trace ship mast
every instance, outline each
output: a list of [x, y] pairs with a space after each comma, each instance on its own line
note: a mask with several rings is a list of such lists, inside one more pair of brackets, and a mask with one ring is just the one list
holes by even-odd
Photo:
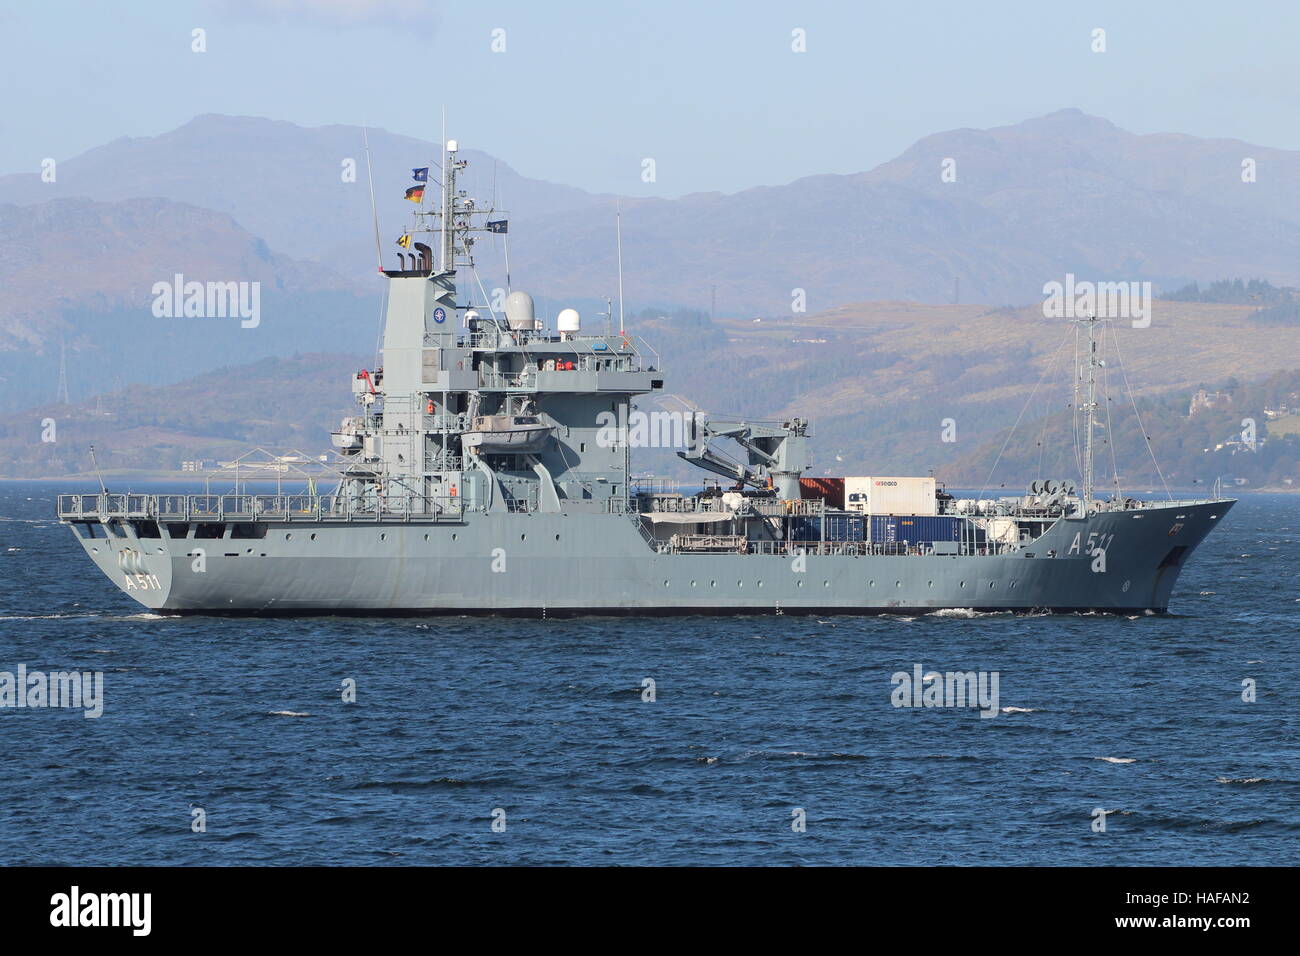
[[1085, 323], [1088, 333], [1087, 374], [1086, 382], [1087, 387], [1085, 451], [1083, 475], [1082, 502], [1082, 511], [1086, 515], [1093, 497], [1094, 471], [1093, 435], [1095, 425], [1096, 395], [1097, 344], [1095, 336], [1096, 315], [1089, 315], [1077, 321]]
[[455, 158], [458, 143], [454, 140], [444, 142], [446, 158], [442, 180], [442, 193], [441, 234], [442, 242], [440, 271], [444, 273], [455, 269], [455, 233], [452, 221], [457, 165]]

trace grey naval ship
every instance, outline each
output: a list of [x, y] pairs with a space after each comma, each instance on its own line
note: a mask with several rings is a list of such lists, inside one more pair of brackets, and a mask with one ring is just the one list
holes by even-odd
[[1087, 351], [1077, 365], [1079, 408], [1087, 417], [1079, 490], [1069, 480], [1035, 479], [1016, 497], [957, 499], [923, 478], [810, 478], [806, 420], [745, 421], [690, 414], [680, 457], [718, 476], [695, 493], [632, 475], [627, 425], [634, 398], [664, 389], [664, 371], [655, 352], [608, 315], [602, 329], [588, 330], [572, 308], [557, 313], [553, 330], [537, 318], [531, 296], [514, 290], [494, 306], [480, 280], [470, 293], [476, 234], [506, 232], [506, 224], [456, 186], [465, 164], [452, 140], [442, 150], [440, 197], [417, 216], [432, 245], [402, 237], [398, 268], [380, 268], [387, 284], [381, 367], [358, 372], [350, 383], [359, 409], [335, 431], [331, 483], [293, 494], [258, 494], [237, 480], [230, 494], [119, 494], [60, 494], [57, 515], [74, 530], [86, 554], [114, 584], [145, 607], [164, 613], [373, 613], [573, 615], [700, 613], [924, 613], [947, 608], [1024, 611], [1165, 612], [1183, 565], [1235, 502], [1219, 498], [1148, 502], [1094, 494], [1092, 443], [1098, 361], [1093, 320], [1085, 320]]

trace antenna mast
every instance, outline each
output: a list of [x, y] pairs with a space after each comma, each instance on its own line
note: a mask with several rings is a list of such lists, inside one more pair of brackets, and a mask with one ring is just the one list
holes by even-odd
[[1092, 500], [1094, 481], [1093, 431], [1095, 426], [1096, 393], [1097, 346], [1095, 335], [1096, 315], [1091, 315], [1079, 320], [1085, 323], [1088, 333], [1087, 376], [1087, 389], [1085, 451], [1082, 504], [1085, 515]]
[[621, 241], [621, 204], [616, 200], [616, 231], [618, 274], [618, 291], [620, 303], [620, 322], [619, 326], [620, 336], [625, 334], [623, 278], [622, 252]]
[[363, 137], [367, 162], [368, 179], [376, 248], [378, 271], [383, 272], [383, 261], [380, 240], [380, 234], [373, 182], [370, 151], [368, 140], [368, 129], [363, 123]]
[[447, 141], [444, 135], [444, 149], [446, 157], [443, 173], [442, 215], [442, 242], [440, 271], [446, 272], [455, 270], [455, 227], [453, 221], [457, 162], [454, 157], [458, 147], [455, 140]]

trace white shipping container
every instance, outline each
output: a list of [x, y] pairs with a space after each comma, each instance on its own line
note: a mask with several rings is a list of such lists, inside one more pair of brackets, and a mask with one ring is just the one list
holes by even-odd
[[848, 477], [844, 479], [846, 509], [870, 515], [937, 515], [936, 482], [933, 477], [873, 477]]

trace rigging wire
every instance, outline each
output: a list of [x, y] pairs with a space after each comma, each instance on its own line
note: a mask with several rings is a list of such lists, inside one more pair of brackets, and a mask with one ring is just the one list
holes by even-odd
[[[1036, 474], [1037, 479], [1044, 476], [1043, 463], [1046, 444], [1046, 435], [1052, 415], [1050, 409], [1043, 419], [1043, 426], [1040, 433], [1038, 463]], [[1051, 357], [1046, 376], [1049, 380], [1055, 377], [1057, 362], [1061, 355], [1062, 350], [1059, 345], [1057, 350]]]
[[[1020, 412], [997, 455], [986, 479], [976, 498], [982, 498], [985, 490], [990, 483], [1003, 454], [1021, 422], [1039, 388], [1046, 379], [1048, 368], [1045, 366]], [[1065, 337], [1054, 352], [1053, 357], [1062, 349], [1069, 338], [1069, 332]]]
[[1148, 451], [1169, 501], [1174, 500], [1157, 459], [1148, 433], [1143, 422], [1128, 378], [1125, 364], [1120, 353], [1117, 337], [1112, 336], [1117, 359], [1131, 403], [1133, 407], [1136, 420]]
[[[1111, 409], [1112, 400], [1109, 391], [1108, 377], [1109, 373], [1109, 366], [1102, 360], [1102, 387], [1105, 401], [1106, 415], [1106, 441], [1110, 448], [1112, 463], [1113, 486], [1115, 499], [1122, 497], [1121, 492], [1117, 460], [1116, 445], [1112, 422]], [[1115, 338], [1115, 332], [1112, 320], [1108, 320], [1103, 324], [1102, 353], [1104, 357], [1105, 331], [1109, 326], [1112, 344]]]
[[1077, 322], [1074, 327], [1074, 359], [1072, 375], [1072, 390], [1071, 417], [1075, 466], [1082, 485], [1084, 471], [1080, 437], [1081, 428], [1079, 418], [1080, 405], [1079, 400], [1079, 327]]

